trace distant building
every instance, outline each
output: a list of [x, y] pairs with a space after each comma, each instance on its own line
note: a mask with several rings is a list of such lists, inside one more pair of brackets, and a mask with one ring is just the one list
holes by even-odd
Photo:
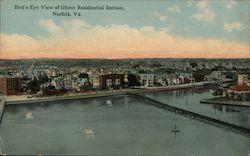
[[238, 77], [238, 83], [239, 85], [246, 84], [250, 81], [248, 81], [248, 76], [244, 74], [239, 74]]
[[199, 69], [194, 72], [193, 73], [192, 77], [194, 78], [195, 82], [201, 82], [205, 80], [205, 76], [208, 75], [209, 75], [213, 72], [210, 70], [203, 69]]
[[19, 78], [14, 78], [4, 77], [0, 77], [0, 94], [5, 95], [17, 95], [19, 93], [20, 87], [20, 82]]
[[100, 86], [99, 75], [95, 75], [91, 77], [91, 80], [93, 88], [99, 88]]
[[246, 101], [250, 101], [250, 86], [249, 86], [245, 84], [240, 84], [242, 85], [238, 85], [230, 87], [227, 91], [227, 94], [229, 98], [240, 100]]
[[54, 87], [55, 85], [55, 89], [63, 89], [65, 87], [63, 78], [62, 77], [59, 77], [52, 79], [51, 83]]
[[222, 72], [220, 71], [214, 71], [209, 75], [205, 75], [205, 77], [204, 77], [206, 81], [219, 80], [222, 78]]
[[116, 89], [124, 86], [124, 76], [125, 78], [124, 74], [103, 74], [105, 75], [100, 75], [99, 78], [99, 84], [101, 89], [113, 88], [115, 89], [116, 87]]
[[239, 74], [238, 77], [238, 84], [234, 86], [232, 86], [227, 90], [227, 94], [229, 98], [240, 100], [246, 101], [250, 101], [250, 85], [247, 83], [249, 83], [248, 78], [248, 76], [244, 74]]
[[155, 76], [154, 74], [139, 74], [140, 76], [140, 80], [141, 86], [148, 87], [153, 87], [154, 86]]

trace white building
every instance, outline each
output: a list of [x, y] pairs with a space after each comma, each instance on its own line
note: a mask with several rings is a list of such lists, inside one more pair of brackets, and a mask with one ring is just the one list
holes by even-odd
[[93, 88], [99, 88], [100, 87], [100, 83], [99, 76], [98, 74], [94, 74], [94, 73], [90, 75], [90, 81], [92, 84]]
[[218, 80], [222, 79], [222, 72], [220, 71], [214, 71], [209, 75], [205, 75], [205, 80], [210, 81], [214, 80]]
[[62, 77], [56, 77], [58, 78], [54, 78], [51, 82], [52, 85], [55, 86], [55, 89], [61, 89], [65, 87], [64, 85], [64, 81]]
[[148, 87], [153, 87], [154, 85], [155, 75], [153, 74], [139, 74], [140, 78], [141, 86]]
[[238, 77], [238, 84], [246, 84], [250, 81], [248, 81], [248, 76], [244, 74], [239, 74]]

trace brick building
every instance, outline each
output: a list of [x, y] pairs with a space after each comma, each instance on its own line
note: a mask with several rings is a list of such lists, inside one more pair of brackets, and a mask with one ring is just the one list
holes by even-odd
[[20, 80], [17, 78], [16, 78], [0, 77], [0, 94], [5, 95], [17, 95], [19, 93], [20, 85]]
[[125, 78], [124, 74], [109, 74], [105, 75], [100, 75], [99, 78], [99, 84], [101, 89], [105, 89], [110, 88], [117, 89], [124, 86], [124, 76]]

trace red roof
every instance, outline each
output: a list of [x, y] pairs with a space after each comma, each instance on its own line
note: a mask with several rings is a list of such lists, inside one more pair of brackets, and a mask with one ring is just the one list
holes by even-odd
[[249, 86], [245, 84], [241, 84], [243, 85], [238, 85], [230, 87], [230, 90], [237, 91], [250, 91], [250, 86]]

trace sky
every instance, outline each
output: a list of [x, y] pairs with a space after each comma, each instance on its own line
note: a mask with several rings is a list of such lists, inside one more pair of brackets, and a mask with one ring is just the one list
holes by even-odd
[[[250, 0], [175, 0], [81, 0], [56, 0], [52, 1], [48, 0], [0, 0], [1, 6], [1, 15], [0, 40], [1, 48], [0, 59], [42, 58], [105, 58], [109, 59], [124, 58], [250, 58]], [[107, 6], [121, 6], [125, 10], [67, 10], [63, 9], [57, 10], [45, 10], [41, 9], [41, 5], [45, 5], [54, 7], [58, 5], [63, 6]], [[52, 16], [53, 11], [60, 12], [65, 12], [69, 11], [72, 15], [74, 11], [80, 12], [82, 16]], [[20, 7], [24, 5], [30, 9], [15, 9], [15, 5]], [[29, 5], [38, 6], [39, 10], [31, 10]]]

